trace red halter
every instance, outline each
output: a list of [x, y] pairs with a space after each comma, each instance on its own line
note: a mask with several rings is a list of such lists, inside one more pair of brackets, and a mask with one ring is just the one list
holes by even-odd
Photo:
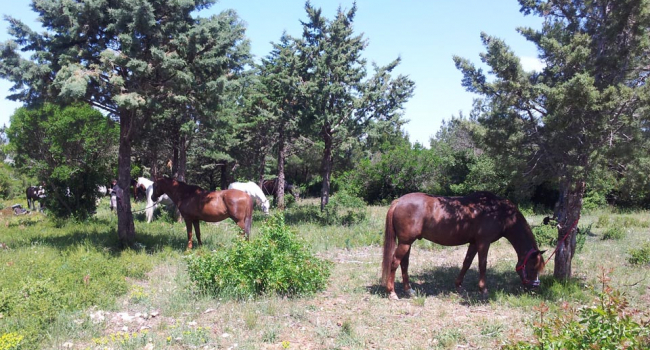
[[523, 278], [522, 283], [526, 285], [530, 284], [531, 281], [527, 279], [527, 273], [525, 268], [527, 264], [527, 262], [531, 255], [539, 251], [535, 248], [531, 248], [527, 253], [521, 265], [516, 266], [516, 271], [522, 270]]

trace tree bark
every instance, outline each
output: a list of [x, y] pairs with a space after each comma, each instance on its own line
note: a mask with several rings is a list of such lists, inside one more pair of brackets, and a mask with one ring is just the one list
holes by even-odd
[[230, 182], [229, 181], [230, 176], [229, 173], [229, 162], [225, 160], [222, 160], [223, 164], [221, 174], [220, 185], [220, 189], [223, 190], [227, 189]]
[[331, 130], [324, 128], [322, 132], [323, 139], [325, 144], [322, 162], [321, 166], [322, 168], [322, 174], [323, 178], [321, 194], [321, 211], [323, 211], [325, 206], [328, 204], [329, 200], [330, 190], [330, 186], [332, 163], [332, 147], [333, 147]]
[[187, 169], [187, 149], [189, 148], [189, 144], [186, 139], [188, 138], [184, 135], [179, 136], [178, 153], [178, 159], [175, 176], [179, 181], [185, 182], [186, 173]]
[[285, 209], [284, 191], [285, 175], [285, 168], [284, 164], [286, 155], [286, 151], [285, 134], [284, 125], [281, 125], [279, 129], [278, 142], [278, 171], [276, 183], [277, 189], [276, 193], [277, 197], [276, 200], [278, 209], [283, 210]]
[[123, 248], [132, 246], [135, 242], [135, 230], [130, 200], [130, 186], [131, 176], [130, 172], [131, 168], [131, 132], [134, 120], [134, 113], [129, 111], [124, 111], [120, 116], [120, 135], [118, 155], [118, 177], [117, 184], [121, 189], [122, 194], [118, 200], [116, 209], [118, 218], [118, 236], [120, 244]]
[[259, 174], [258, 181], [258, 185], [261, 189], [264, 181], [265, 171], [266, 161], [265, 163], [266, 155], [266, 150], [262, 150], [259, 162], [260, 165], [258, 171], [258, 176]]
[[554, 278], [560, 280], [565, 281], [571, 278], [572, 272], [572, 260], [575, 253], [576, 243], [577, 225], [580, 217], [585, 189], [585, 182], [581, 180], [574, 181], [570, 180], [560, 182], [560, 207], [558, 211], [558, 243], [555, 257]]

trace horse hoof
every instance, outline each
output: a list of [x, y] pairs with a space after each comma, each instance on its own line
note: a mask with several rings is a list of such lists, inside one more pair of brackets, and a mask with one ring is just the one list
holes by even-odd
[[456, 288], [457, 293], [460, 294], [466, 294], [466, 292], [465, 288], [461, 285], [457, 285]]
[[389, 296], [389, 299], [392, 300], [399, 300], [399, 299], [396, 293], [395, 292], [391, 292]]
[[406, 293], [409, 297], [413, 297], [416, 296], [416, 291], [414, 289], [410, 288], [404, 292], [406, 292]]

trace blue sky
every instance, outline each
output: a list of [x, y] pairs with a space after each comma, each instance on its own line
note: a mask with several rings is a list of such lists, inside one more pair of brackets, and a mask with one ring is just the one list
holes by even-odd
[[[427, 146], [430, 137], [436, 134], [443, 120], [447, 120], [461, 111], [468, 115], [475, 97], [461, 87], [461, 73], [455, 68], [452, 58], [455, 54], [469, 59], [476, 64], [480, 64], [479, 53], [484, 51], [480, 38], [481, 31], [503, 39], [522, 60], [525, 70], [539, 69], [540, 64], [536, 57], [536, 48], [515, 31], [517, 27], [539, 27], [541, 21], [538, 17], [524, 16], [519, 13], [519, 3], [515, 0], [486, 1], [482, 0], [357, 0], [357, 13], [354, 23], [355, 33], [363, 33], [369, 44], [364, 53], [365, 59], [383, 66], [399, 56], [403, 60], [395, 73], [407, 75], [416, 83], [415, 94], [405, 106], [405, 118], [411, 121], [404, 128], [409, 133], [411, 142], [419, 141]], [[201, 12], [200, 16], [207, 16], [229, 8], [234, 9], [247, 24], [247, 36], [251, 42], [252, 53], [259, 59], [271, 51], [271, 42], [277, 42], [284, 31], [293, 36], [300, 36], [303, 31], [299, 20], [306, 20], [303, 0], [221, 0], [211, 8]], [[35, 15], [30, 9], [28, 0], [19, 0], [2, 9], [2, 14], [22, 19], [33, 28], [39, 28]], [[11, 84], [5, 80], [0, 80], [0, 125], [8, 124], [11, 115], [20, 104], [6, 100]], [[352, 0], [329, 1], [325, 0], [311, 0], [312, 5], [321, 8], [325, 17], [333, 18], [338, 7], [348, 9], [354, 4]], [[10, 39], [7, 33], [7, 22], [3, 21], [0, 27], [0, 42]]]

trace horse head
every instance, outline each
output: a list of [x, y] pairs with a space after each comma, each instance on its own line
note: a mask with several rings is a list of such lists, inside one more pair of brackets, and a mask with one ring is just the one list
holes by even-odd
[[162, 178], [156, 178], [152, 186], [152, 192], [151, 199], [153, 202], [157, 202], [160, 196], [164, 194], [164, 192], [160, 184], [164, 179]]
[[519, 261], [516, 267], [516, 271], [520, 277], [524, 286], [534, 288], [539, 287], [540, 283], [539, 276], [544, 267], [544, 260], [542, 255], [545, 251], [540, 251], [536, 248], [532, 248], [523, 256], [519, 257]]

